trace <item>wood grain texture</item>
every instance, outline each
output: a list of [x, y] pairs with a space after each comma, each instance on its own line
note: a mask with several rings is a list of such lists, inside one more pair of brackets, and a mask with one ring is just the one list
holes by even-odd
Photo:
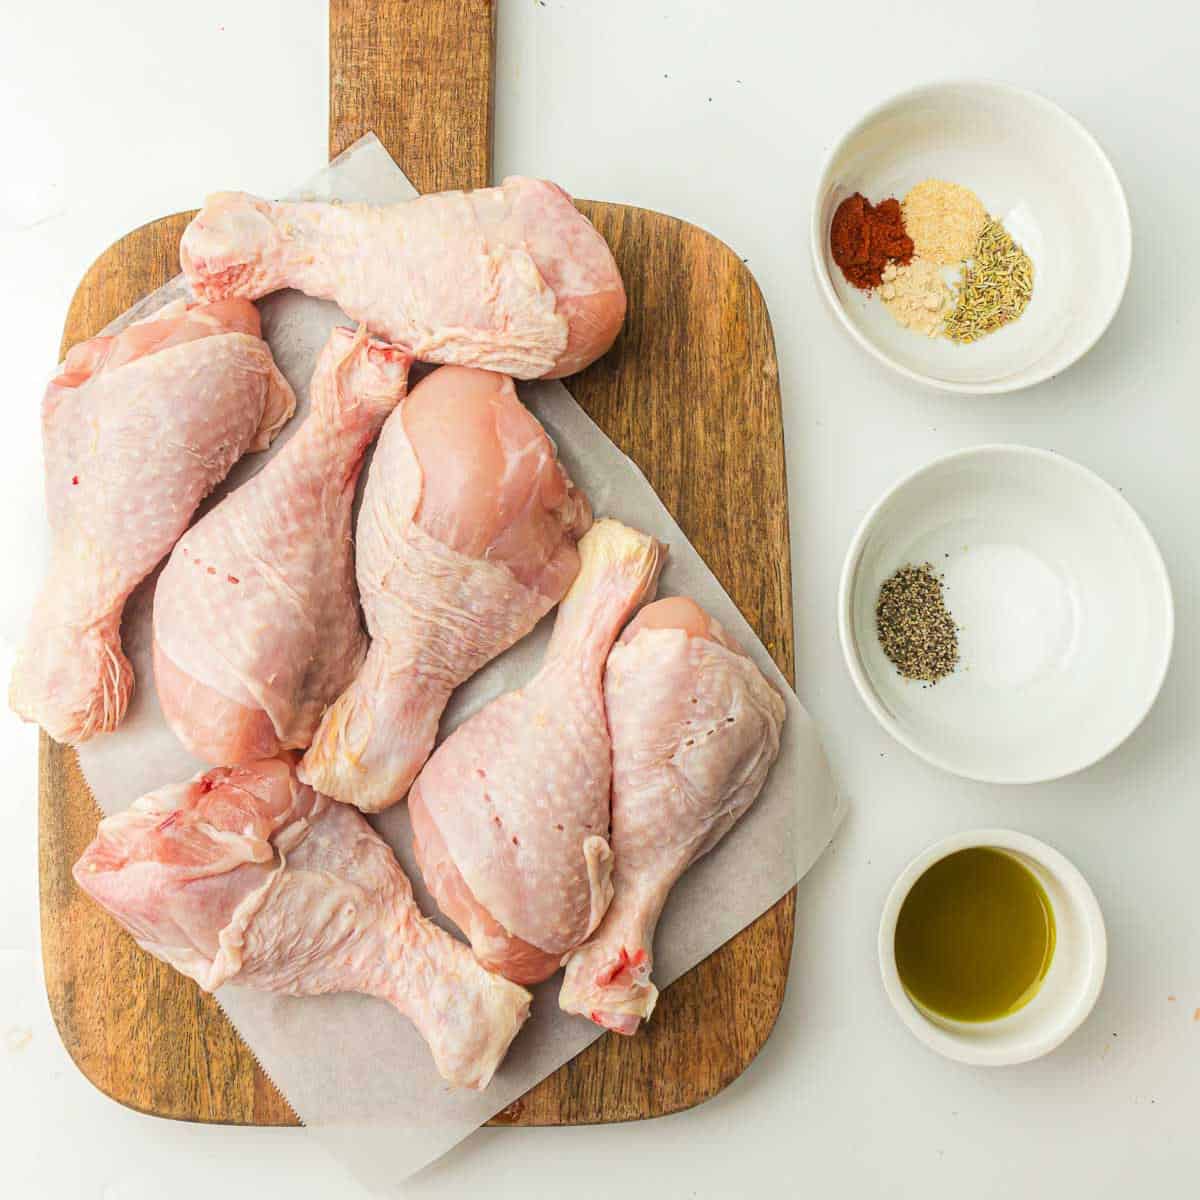
[[[751, 275], [728, 247], [701, 230], [660, 214], [612, 204], [579, 204], [610, 241], [631, 301], [626, 326], [611, 352], [567, 385], [591, 416], [640, 467], [789, 678], [793, 669], [789, 546], [781, 410], [773, 338], [765, 304]], [[190, 981], [145, 954], [75, 888], [69, 870], [94, 833], [99, 816], [73, 753], [42, 734], [40, 764], [40, 841], [42, 944], [50, 1006], [64, 1042], [84, 1074], [113, 1099], [145, 1112], [197, 1121], [268, 1125], [296, 1124], [296, 1119], [213, 1001]], [[496, 1124], [549, 1125], [637, 1119], [678, 1111], [712, 1096], [745, 1069], [766, 1040], [783, 999], [792, 942], [795, 892], [663, 993], [653, 1020], [635, 1039], [605, 1036], [494, 1119]], [[490, 164], [494, 12], [478, 0], [384, 1], [332, 0], [330, 151], [334, 155], [363, 133], [373, 129], [421, 189], [485, 184]], [[177, 271], [178, 238], [191, 214], [178, 214], [138, 229], [101, 255], [82, 281], [67, 316], [62, 348], [90, 336]]]
[[[580, 207], [606, 236], [619, 264], [629, 297], [628, 321], [612, 351], [566, 385], [599, 426], [633, 459], [760, 637], [789, 681], [794, 683], [789, 535], [780, 397], [772, 329], [761, 294], [751, 274], [728, 247], [700, 229], [661, 214], [614, 204], [581, 202]], [[784, 997], [794, 926], [794, 890], [757, 921], [662, 993], [652, 1021], [633, 1039], [607, 1034], [493, 1121], [529, 1125], [579, 1124], [644, 1118], [679, 1111], [714, 1095], [746, 1068], [770, 1033]]]
[[[790, 679], [793, 661], [787, 515], [780, 402], [770, 322], [753, 278], [729, 249], [701, 230], [665, 216], [615, 204], [580, 204], [613, 246], [630, 296], [629, 320], [613, 351], [567, 385], [592, 417], [639, 466]], [[43, 736], [41, 760], [41, 886], [43, 951], [50, 1004], [65, 1043], [83, 1072], [107, 1094], [141, 1111], [204, 1121], [262, 1124], [295, 1124], [295, 1118], [213, 1002], [190, 981], [145, 954], [74, 887], [69, 868], [94, 834], [98, 815], [73, 752]], [[635, 1119], [676, 1111], [712, 1096], [744, 1069], [764, 1043], [782, 1002], [792, 938], [794, 893], [662, 994], [654, 1020], [633, 1040], [607, 1035], [496, 1118], [498, 1123], [541, 1125]], [[111, 248], [90, 268], [70, 308], [62, 348], [84, 339], [174, 273], [179, 235], [190, 213], [144, 226]]]
[[490, 0], [330, 0], [330, 96], [329, 149], [331, 159], [367, 132], [376, 132], [420, 192], [487, 186], [491, 175], [495, 34], [495, 9]]

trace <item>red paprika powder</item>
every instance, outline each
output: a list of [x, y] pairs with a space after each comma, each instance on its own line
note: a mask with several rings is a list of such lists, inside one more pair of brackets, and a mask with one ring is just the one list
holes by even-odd
[[900, 265], [909, 263], [913, 255], [913, 241], [904, 231], [901, 206], [897, 199], [889, 198], [874, 206], [859, 192], [841, 202], [834, 215], [831, 230], [831, 247], [834, 259], [849, 283], [858, 288], [869, 290], [882, 283], [882, 273], [890, 259]]

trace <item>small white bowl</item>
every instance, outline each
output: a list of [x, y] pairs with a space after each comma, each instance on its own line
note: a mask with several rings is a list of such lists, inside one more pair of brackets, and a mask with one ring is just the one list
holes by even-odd
[[[1036, 384], [1066, 369], [1095, 344], [1113, 319], [1125, 292], [1130, 269], [1132, 240], [1129, 210], [1119, 179], [1102, 149], [1078, 121], [1044, 97], [1011, 86], [985, 82], [950, 82], [920, 87], [897, 96], [866, 114], [834, 148], [820, 175], [812, 211], [812, 252], [820, 286], [841, 324], [865, 350], [906, 377], [943, 390], [973, 394], [1009, 392]], [[902, 200], [911, 187], [930, 176], [970, 187], [1031, 257], [1035, 273], [1033, 296], [1024, 314], [1010, 325], [970, 346], [921, 336], [899, 326], [878, 299], [847, 283], [832, 257], [829, 238], [833, 214], [842, 200], [858, 191], [875, 203], [892, 196]]]
[[[839, 632], [849, 672], [868, 707], [893, 737], [930, 763], [960, 776], [995, 783], [1032, 783], [1061, 777], [1089, 766], [1116, 748], [1147, 715], [1165, 678], [1173, 644], [1174, 612], [1170, 582], [1159, 550], [1135, 511], [1111, 486], [1080, 465], [1049, 451], [1014, 445], [985, 445], [940, 458], [897, 483], [868, 511], [851, 543], [843, 568], [839, 598]], [[884, 654], [876, 629], [875, 609], [880, 587], [899, 567], [926, 562], [944, 576], [946, 606], [958, 625], [959, 667], [932, 686], [904, 679]]]
[[[1097, 899], [1080, 872], [1058, 851], [1026, 834], [1005, 830], [979, 830], [953, 835], [933, 845], [908, 864], [888, 895], [879, 929], [878, 952], [884, 987], [901, 1020], [921, 1042], [948, 1058], [971, 1065], [998, 1066], [1030, 1061], [1051, 1052], [1081, 1025], [1091, 1011], [1101, 991], [1108, 959], [1105, 925]], [[934, 863], [961, 849], [986, 846], [1010, 853], [1025, 865], [1044, 887], [1054, 912], [1057, 939], [1050, 967], [1036, 995], [1020, 1010], [996, 1021], [968, 1023], [945, 1019], [918, 1006], [903, 988], [896, 965], [894, 944], [897, 922], [903, 903], [914, 884]]]

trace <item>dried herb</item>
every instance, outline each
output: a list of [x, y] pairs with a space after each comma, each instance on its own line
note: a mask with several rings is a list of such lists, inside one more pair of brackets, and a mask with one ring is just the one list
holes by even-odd
[[946, 337], [961, 344], [971, 343], [1020, 317], [1029, 303], [1033, 288], [1033, 265], [1031, 259], [1016, 243], [1000, 223], [989, 218], [981, 233], [972, 259], [965, 269], [958, 293], [956, 306], [945, 319], [943, 330]]

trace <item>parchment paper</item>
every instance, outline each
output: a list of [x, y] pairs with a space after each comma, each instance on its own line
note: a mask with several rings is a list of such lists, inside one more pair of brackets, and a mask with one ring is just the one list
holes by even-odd
[[[489, 1088], [482, 1095], [451, 1089], [437, 1075], [426, 1046], [409, 1023], [383, 1002], [353, 995], [287, 999], [226, 985], [217, 993], [220, 1004], [306, 1126], [372, 1190], [395, 1196], [400, 1181], [442, 1154], [601, 1034], [591, 1022], [562, 1013], [556, 1004], [561, 974], [536, 989], [533, 1014]], [[715, 850], [686, 874], [672, 895], [656, 935], [654, 977], [661, 989], [766, 911], [809, 870], [836, 831], [842, 812], [813, 723], [750, 628], [633, 463], [614, 446], [557, 381], [521, 385], [521, 397], [550, 433], [570, 474], [589, 496], [597, 515], [612, 515], [670, 544], [659, 594], [688, 594], [721, 621], [786, 698], [788, 712], [780, 756], [756, 805]], [[202, 766], [181, 748], [163, 721], [152, 683], [150, 635], [152, 579], [131, 597], [121, 632], [138, 680], [128, 717], [115, 733], [86, 743], [79, 752], [83, 770], [103, 811], [112, 814], [152, 788], [188, 777]], [[260, 305], [265, 336], [298, 397], [298, 411], [270, 452], [243, 458], [212, 502], [254, 473], [295, 432], [308, 408], [308, 378], [331, 327], [347, 320], [334, 305], [289, 292], [266, 298]], [[369, 134], [312, 179], [298, 195], [384, 203], [408, 199], [417, 193], [374, 136]], [[494, 696], [524, 683], [540, 665], [553, 613], [529, 636], [457, 691], [442, 726], [443, 735]], [[403, 804], [373, 820], [410, 876], [423, 911], [436, 913], [413, 861], [407, 808]], [[178, 277], [112, 324], [113, 332], [187, 290]]]

